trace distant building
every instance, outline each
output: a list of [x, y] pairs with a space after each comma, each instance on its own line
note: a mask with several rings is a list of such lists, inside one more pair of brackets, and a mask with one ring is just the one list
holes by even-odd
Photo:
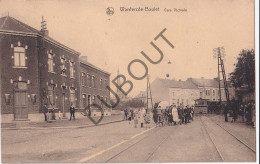
[[[193, 83], [198, 87], [200, 94], [200, 98], [205, 99], [207, 99], [211, 101], [219, 101], [219, 83], [217, 78], [211, 79], [206, 79], [202, 77], [203, 78], [188, 78], [187, 81], [191, 81]], [[228, 80], [227, 83], [228, 87], [229, 95], [230, 100], [235, 99], [235, 89], [232, 87], [230, 82]], [[222, 101], [226, 101], [226, 97], [224, 87], [223, 81], [221, 79], [220, 83], [221, 95], [221, 99]]]
[[[207, 99], [210, 101], [218, 101], [219, 99], [218, 92], [219, 90], [218, 83], [217, 79], [205, 79], [203, 78], [199, 79], [193, 78], [189, 78], [185, 81], [170, 79], [168, 79], [156, 78], [151, 84], [152, 96], [154, 104], [155, 103], [161, 101], [167, 101], [171, 104], [181, 105], [181, 104], [185, 106], [190, 105], [188, 106], [194, 105], [196, 99], [202, 98], [203, 99]], [[235, 98], [235, 91], [233, 87], [231, 86], [229, 82], [228, 83], [230, 100], [234, 98]], [[223, 85], [223, 83], [221, 80], [221, 95], [222, 101], [226, 101], [226, 98]], [[144, 99], [147, 97], [145, 96], [143, 91], [134, 98]]]

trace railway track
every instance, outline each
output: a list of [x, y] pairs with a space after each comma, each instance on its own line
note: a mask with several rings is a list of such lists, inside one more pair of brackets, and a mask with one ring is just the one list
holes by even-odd
[[[206, 118], [215, 124], [219, 127], [227, 134], [230, 136], [232, 136], [232, 138], [238, 141], [238, 143], [242, 144], [245, 147], [249, 150], [254, 153], [255, 153], [257, 152], [253, 149], [240, 139], [225, 128], [218, 123], [217, 123], [211, 119], [205, 116], [203, 117]], [[228, 162], [224, 157], [221, 152], [219, 148], [211, 135], [208, 130], [203, 120], [200, 115], [199, 119], [200, 118], [202, 125], [204, 128], [211, 141], [214, 146], [216, 150], [219, 155], [219, 156], [223, 163], [224, 162]]]
[[253, 149], [247, 144], [240, 139], [236, 136], [221, 125], [218, 123], [209, 118], [209, 119], [221, 128], [228, 133], [234, 138], [249, 149], [253, 152], [255, 153], [257, 152]]
[[220, 151], [219, 150], [213, 139], [207, 129], [205, 124], [204, 123], [204, 122], [201, 118], [201, 116], [199, 117], [202, 125], [210, 139], [216, 150], [222, 162], [224, 162], [224, 158]]
[[[131, 148], [135, 146], [142, 141], [144, 141], [144, 140], [149, 138], [153, 136], [153, 134], [156, 134], [157, 132], [162, 130], [163, 129], [165, 128], [163, 127], [158, 127], [157, 129], [159, 130], [156, 130], [151, 134], [147, 137], [144, 137], [136, 142], [127, 147], [118, 153], [111, 157], [107, 160], [105, 161], [106, 163], [109, 162], [117, 157]], [[169, 138], [170, 134], [167, 134], [166, 137], [163, 138], [156, 147], [153, 148], [152, 151], [150, 151], [144, 159], [144, 162], [148, 162], [149, 158], [150, 160], [151, 158], [154, 154], [165, 141]]]

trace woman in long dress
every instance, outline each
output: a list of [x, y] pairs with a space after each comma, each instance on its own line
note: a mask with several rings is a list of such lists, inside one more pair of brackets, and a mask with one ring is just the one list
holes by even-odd
[[177, 111], [176, 105], [173, 105], [172, 110], [172, 114], [173, 120], [175, 124], [178, 122], [179, 122], [178, 113], [178, 109]]

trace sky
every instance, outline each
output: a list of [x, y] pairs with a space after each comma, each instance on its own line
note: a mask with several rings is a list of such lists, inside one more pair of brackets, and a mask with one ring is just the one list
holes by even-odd
[[[217, 47], [224, 46], [226, 53], [224, 62], [227, 75], [234, 70], [234, 65], [239, 52], [243, 49], [254, 49], [254, 0], [177, 0], [173, 1], [169, 0], [135, 0], [131, 1], [109, 0], [105, 1], [89, 0], [35, 0], [37, 1], [27, 0], [16, 1], [10, 0], [0, 0], [0, 16], [6, 16], [9, 11], [9, 15], [39, 30], [42, 15], [47, 22], [47, 26], [50, 36], [59, 42], [77, 51], [82, 55], [87, 56], [89, 62], [106, 71], [111, 73], [111, 82], [117, 75], [117, 71], [126, 76], [126, 79], [133, 82], [133, 89], [128, 96], [133, 96], [146, 89], [146, 79], [140, 80], [133, 79], [128, 73], [127, 68], [130, 62], [135, 59], [139, 59], [147, 65], [151, 81], [158, 77], [162, 78], [166, 78], [166, 74], [170, 74], [170, 78], [185, 80], [190, 77], [197, 78], [212, 78], [217, 77], [217, 59], [213, 58], [213, 49]], [[158, 60], [160, 56], [158, 52], [150, 45], [151, 40], [163, 53], [163, 60], [158, 64], [151, 64], [148, 60], [144, 58], [140, 52], [143, 51], [153, 60]], [[159, 7], [159, 11], [138, 11], [126, 12], [120, 11], [120, 7], [129, 8]], [[136, 63], [131, 66], [132, 73], [137, 76], [142, 76], [145, 72], [141, 64]], [[161, 38], [155, 41], [154, 38], [165, 28], [164, 36], [175, 46], [172, 48]], [[111, 6], [115, 11], [113, 15], [106, 15], [106, 9]], [[174, 12], [174, 9], [185, 9], [185, 12]], [[167, 64], [169, 60], [173, 64]]]

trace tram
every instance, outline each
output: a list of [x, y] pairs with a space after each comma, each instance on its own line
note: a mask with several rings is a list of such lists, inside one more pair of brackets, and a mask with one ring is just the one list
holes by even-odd
[[197, 114], [204, 114], [208, 113], [208, 102], [207, 104], [208, 100], [209, 99], [205, 99], [199, 98], [201, 99], [197, 99], [195, 100], [194, 113]]

